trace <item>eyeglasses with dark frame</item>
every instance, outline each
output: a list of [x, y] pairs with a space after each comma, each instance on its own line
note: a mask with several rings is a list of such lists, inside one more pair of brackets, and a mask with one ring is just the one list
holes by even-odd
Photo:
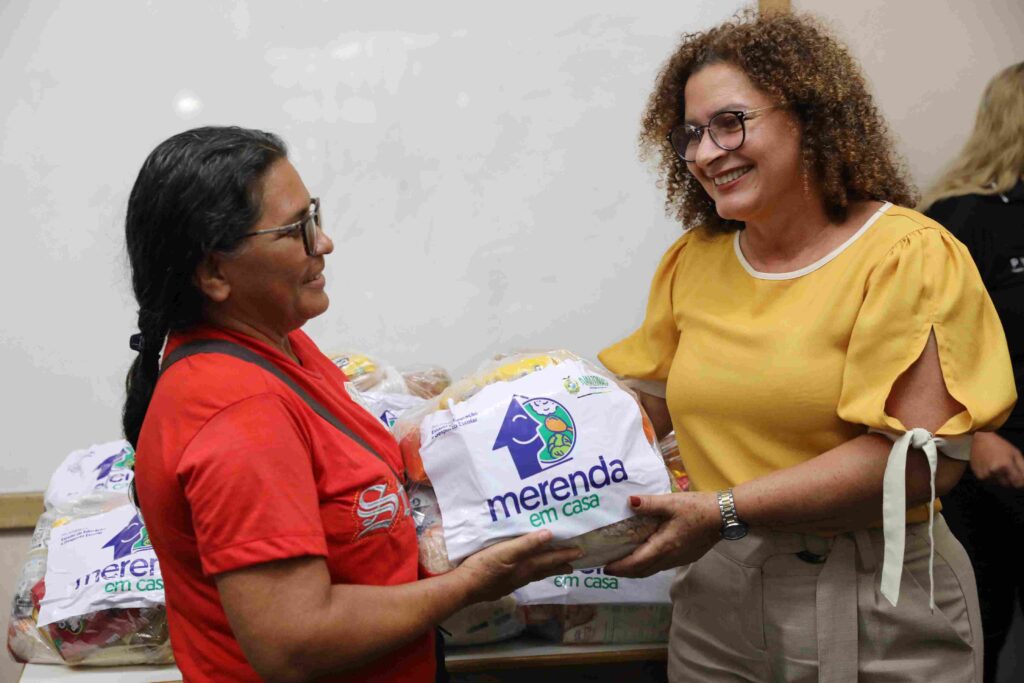
[[744, 111], [740, 110], [722, 111], [716, 114], [703, 127], [684, 123], [674, 127], [667, 137], [672, 149], [684, 162], [693, 163], [696, 159], [696, 154], [705, 130], [709, 133], [711, 140], [722, 150], [733, 151], [741, 147], [745, 141], [745, 122], [758, 116], [763, 112], [783, 106], [777, 104]]
[[281, 233], [301, 234], [306, 254], [314, 257], [317, 253], [317, 241], [322, 223], [319, 198], [312, 198], [309, 211], [305, 217], [296, 222], [279, 227], [259, 230], [247, 233], [241, 237], [246, 238], [264, 234]]

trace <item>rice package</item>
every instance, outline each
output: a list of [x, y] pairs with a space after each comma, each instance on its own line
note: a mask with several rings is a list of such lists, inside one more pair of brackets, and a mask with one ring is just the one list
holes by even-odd
[[91, 446], [88, 448], [71, 452], [54, 472], [44, 496], [44, 503], [47, 508], [65, 508], [84, 496], [111, 497], [127, 502], [127, 493], [134, 475], [133, 471], [135, 451], [125, 439]]
[[445, 390], [440, 396], [403, 415], [395, 426], [410, 477], [419, 484], [431, 487], [438, 506], [435, 523], [421, 535], [421, 555], [427, 555], [435, 568], [453, 565], [487, 545], [543, 528], [553, 531], [555, 547], [581, 547], [586, 554], [575, 562], [574, 567], [596, 567], [626, 555], [657, 529], [658, 520], [634, 516], [628, 505], [629, 495], [668, 493], [671, 485], [651, 427], [634, 395], [614, 379], [568, 351], [555, 351], [539, 354], [522, 354], [499, 359]]
[[147, 535], [132, 506], [90, 496], [75, 500], [62, 510], [49, 509], [39, 518], [25, 564], [16, 587], [8, 633], [8, 649], [17, 660], [25, 662], [98, 666], [132, 664], [159, 664], [173, 661], [167, 629], [162, 578]]

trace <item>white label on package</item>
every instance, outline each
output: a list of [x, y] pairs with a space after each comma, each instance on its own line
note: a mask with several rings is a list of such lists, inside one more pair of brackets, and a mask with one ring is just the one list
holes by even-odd
[[450, 558], [455, 562], [492, 543], [547, 527], [556, 540], [569, 539], [633, 516], [628, 506], [629, 495], [669, 492], [669, 482], [663, 460], [644, 435], [639, 407], [631, 395], [577, 361], [565, 361], [512, 381], [490, 384], [469, 399], [427, 416], [421, 424], [421, 451], [424, 467], [435, 488], [444, 522], [444, 536]]
[[604, 575], [602, 568], [575, 570], [570, 574], [558, 575], [528, 584], [514, 593], [517, 603], [523, 605], [557, 604], [566, 605], [621, 604], [671, 604], [669, 590], [676, 573], [675, 569], [660, 572], [649, 577], [634, 579]]
[[51, 534], [45, 578], [46, 591], [40, 605], [38, 626], [111, 608], [146, 608], [164, 604], [164, 588], [157, 558], [149, 541], [149, 535], [132, 505], [124, 505], [107, 512], [76, 520], [54, 527]]
[[113, 492], [118, 495], [123, 494], [127, 503], [127, 492], [133, 477], [134, 451], [128, 441], [121, 440], [97, 445], [70, 453], [53, 474], [44, 498], [46, 507], [66, 507], [80, 497], [97, 492]]

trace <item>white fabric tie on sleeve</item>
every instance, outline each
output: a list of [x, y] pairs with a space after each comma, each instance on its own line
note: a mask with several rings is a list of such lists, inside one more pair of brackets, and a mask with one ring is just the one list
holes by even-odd
[[906, 465], [909, 448], [917, 448], [923, 451], [929, 464], [931, 492], [929, 504], [929, 587], [930, 609], [935, 610], [933, 569], [934, 563], [934, 540], [933, 535], [935, 488], [938, 449], [948, 457], [965, 461], [969, 460], [973, 435], [958, 437], [935, 437], [926, 429], [914, 428], [901, 435], [874, 429], [868, 431], [888, 437], [894, 442], [889, 455], [883, 481], [883, 521], [884, 553], [881, 582], [881, 593], [893, 606], [897, 604], [904, 561], [906, 521]]

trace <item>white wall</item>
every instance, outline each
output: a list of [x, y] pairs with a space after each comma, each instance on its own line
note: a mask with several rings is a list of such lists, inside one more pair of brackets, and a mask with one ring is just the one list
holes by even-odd
[[116, 437], [135, 312], [123, 249], [122, 224], [127, 194], [143, 158], [159, 141], [183, 129], [211, 123], [261, 127], [283, 134], [309, 189], [320, 196], [337, 247], [326, 268], [332, 308], [307, 327], [325, 350], [346, 346], [378, 354], [394, 363], [439, 363], [458, 373], [470, 370], [489, 352], [524, 347], [566, 347], [589, 356], [639, 323], [653, 266], [679, 228], [664, 217], [654, 179], [635, 158], [638, 119], [658, 67], [682, 31], [711, 25], [736, 11], [738, 0], [633, 1], [382, 3], [272, 2], [11, 0], [0, 4], [0, 188], [5, 243], [0, 255], [3, 314], [0, 318], [0, 432], [0, 491], [41, 490], [66, 452]]
[[973, 127], [979, 99], [987, 82], [1001, 69], [1024, 60], [1024, 0], [856, 0], [791, 0], [794, 11], [809, 11], [827, 20], [859, 60], [871, 84], [881, 110], [887, 118], [916, 183], [923, 192], [936, 179], [940, 171], [961, 149]]

